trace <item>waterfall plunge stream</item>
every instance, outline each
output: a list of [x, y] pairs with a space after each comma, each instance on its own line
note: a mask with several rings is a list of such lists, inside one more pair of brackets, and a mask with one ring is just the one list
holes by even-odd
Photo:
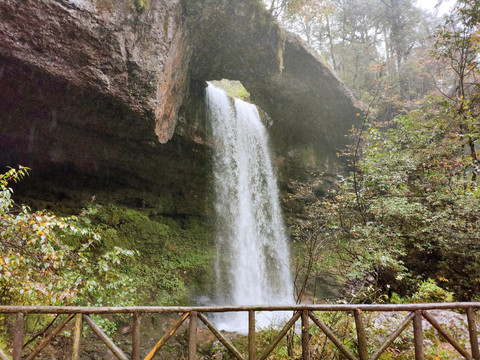
[[[282, 218], [277, 185], [268, 147], [268, 135], [255, 106], [241, 100], [228, 97], [223, 91], [209, 84], [207, 90], [207, 111], [214, 141], [214, 172], [216, 223], [216, 243], [217, 255], [215, 267], [217, 280], [217, 290], [215, 302], [218, 305], [273, 305], [293, 303], [293, 288], [289, 265], [289, 253], [286, 234]], [[246, 315], [220, 315], [216, 322], [219, 327], [225, 330], [246, 331], [248, 325]], [[272, 314], [259, 314], [257, 318], [257, 324], [265, 326], [273, 322]]]

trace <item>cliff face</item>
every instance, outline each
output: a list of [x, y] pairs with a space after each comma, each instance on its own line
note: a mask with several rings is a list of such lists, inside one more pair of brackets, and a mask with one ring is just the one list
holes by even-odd
[[[269, 14], [262, 10], [258, 2], [204, 0], [194, 8], [192, 19], [198, 36], [191, 63], [192, 78], [203, 80], [220, 79], [224, 78], [240, 80], [251, 95], [251, 100], [267, 112], [273, 121], [269, 131], [277, 154], [288, 158], [285, 170], [293, 176], [292, 167], [319, 166], [326, 172], [340, 172], [340, 166], [336, 153], [345, 147], [347, 140], [345, 136], [358, 119], [357, 115], [359, 111], [349, 91], [344, 85], [294, 34], [282, 32]], [[305, 162], [305, 153], [310, 154], [310, 165]]]
[[59, 198], [77, 204], [95, 194], [102, 200], [153, 207], [166, 214], [204, 214], [209, 173], [207, 128], [203, 109], [204, 81], [228, 78], [242, 81], [254, 99], [273, 119], [271, 131], [279, 155], [290, 154], [284, 166], [287, 174], [305, 151], [312, 151], [318, 164], [333, 172], [339, 167], [333, 154], [346, 143], [344, 135], [354, 120], [356, 111], [350, 96], [333, 74], [308, 52], [297, 38], [284, 33], [256, 0], [149, 0], [145, 9], [137, 9], [130, 0], [5, 0], [0, 3], [0, 167], [21, 164], [33, 168], [29, 183], [25, 184], [24, 194], [46, 202]]
[[178, 108], [183, 100], [183, 87], [187, 74], [183, 59], [188, 57], [185, 40], [186, 29], [182, 21], [182, 9], [177, 1], [150, 1], [148, 10], [140, 14], [128, 0], [118, 1], [40, 1], [36, 0], [24, 1], [9, 0], [0, 2], [0, 166], [20, 164], [33, 168], [29, 181], [23, 184], [34, 196], [48, 202], [59, 197], [77, 204], [94, 194], [101, 199], [135, 205], [153, 206], [166, 213], [185, 213], [203, 211], [192, 205], [204, 194], [203, 167], [198, 165], [206, 163], [205, 152], [188, 139], [176, 137], [163, 146], [155, 133], [156, 126], [164, 129], [160, 136], [164, 141], [172, 137]]

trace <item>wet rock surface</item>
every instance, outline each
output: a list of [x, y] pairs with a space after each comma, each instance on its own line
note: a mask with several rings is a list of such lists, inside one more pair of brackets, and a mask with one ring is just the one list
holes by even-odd
[[59, 199], [64, 207], [80, 207], [94, 195], [99, 200], [129, 205], [155, 207], [162, 214], [201, 214], [205, 212], [199, 199], [204, 198], [206, 149], [188, 138], [173, 135], [174, 122], [166, 131], [171, 139], [167, 144], [161, 144], [156, 133], [156, 114], [175, 118], [183, 99], [183, 85], [179, 87], [171, 84], [179, 71], [186, 73], [175, 54], [186, 53], [182, 47], [183, 29], [178, 1], [149, 1], [149, 10], [139, 14], [129, 0], [117, 1], [7, 1], [0, 3], [0, 166], [24, 165], [32, 168], [30, 179], [18, 186], [17, 193], [36, 200], [35, 207], [41, 207]]
[[209, 142], [203, 102], [205, 81], [224, 78], [241, 80], [254, 99], [270, 116], [273, 124], [269, 128], [283, 174], [291, 179], [311, 167], [320, 167], [333, 174], [342, 167], [334, 154], [347, 143], [344, 135], [355, 121], [356, 108], [349, 93], [330, 71], [293, 36], [284, 33], [257, 1], [191, 0], [149, 0], [145, 9], [137, 9], [130, 0], [4, 0], [0, 4], [0, 167], [21, 164], [32, 168], [31, 179], [17, 192], [28, 198], [36, 197], [41, 207], [56, 198], [73, 205], [87, 201], [94, 195], [106, 201], [152, 207], [165, 214], [205, 214], [209, 172]]

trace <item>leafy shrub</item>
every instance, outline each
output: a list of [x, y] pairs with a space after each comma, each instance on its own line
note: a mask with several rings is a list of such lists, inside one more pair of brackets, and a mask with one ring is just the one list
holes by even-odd
[[453, 301], [453, 293], [445, 290], [438, 286], [434, 280], [430, 278], [426, 281], [421, 282], [417, 291], [413, 294], [411, 298], [416, 302], [420, 303], [429, 302], [449, 302]]
[[[17, 181], [28, 174], [28, 168], [21, 167], [17, 169], [11, 169], [0, 177], [0, 303], [11, 305], [101, 305], [105, 304], [118, 305], [130, 303], [133, 299], [132, 278], [120, 271], [120, 264], [133, 256], [133, 252], [116, 247], [107, 252], [98, 255], [93, 252], [101, 242], [101, 237], [80, 224], [77, 217], [58, 217], [51, 213], [44, 211], [33, 212], [26, 206], [17, 206], [12, 199], [13, 190], [9, 187], [9, 183]], [[75, 242], [75, 246], [69, 245]]]

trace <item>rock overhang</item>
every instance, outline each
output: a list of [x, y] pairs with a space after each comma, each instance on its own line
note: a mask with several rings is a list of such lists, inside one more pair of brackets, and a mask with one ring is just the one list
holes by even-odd
[[0, 167], [21, 163], [48, 174], [61, 167], [94, 178], [109, 179], [117, 184], [139, 188], [146, 187], [185, 195], [193, 191], [197, 197], [205, 193], [205, 181], [199, 180], [207, 176], [208, 147], [202, 138], [206, 132], [199, 84], [207, 80], [226, 78], [240, 80], [251, 94], [254, 102], [262, 107], [273, 119], [272, 140], [278, 152], [288, 153], [293, 148], [311, 147], [321, 160], [321, 165], [332, 164], [330, 171], [335, 172], [339, 168], [335, 153], [346, 144], [345, 134], [356, 121], [357, 106], [342, 83], [294, 36], [283, 31], [258, 1], [236, 0], [150, 0], [148, 8], [141, 14], [126, 0], [115, 2], [104, 0], [69, 1], [65, 0], [26, 1], [4, 0], [0, 5], [0, 104], [1, 110]]

